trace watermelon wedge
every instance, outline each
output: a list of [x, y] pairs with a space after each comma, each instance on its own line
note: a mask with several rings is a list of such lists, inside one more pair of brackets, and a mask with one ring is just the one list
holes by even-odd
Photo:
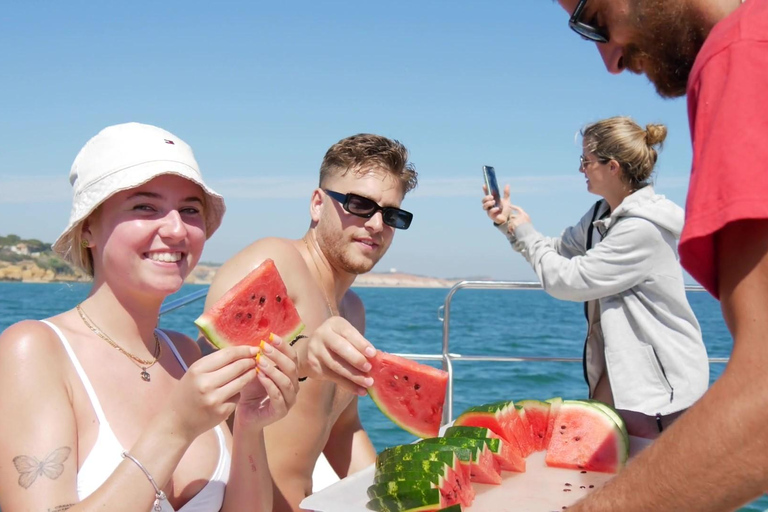
[[373, 365], [369, 373], [375, 382], [368, 390], [368, 394], [381, 411], [397, 425], [409, 432], [421, 438], [437, 437], [441, 423], [448, 379], [447, 372], [397, 356], [379, 350], [376, 355], [368, 361]]
[[449, 459], [437, 460], [398, 460], [389, 462], [376, 468], [374, 479], [374, 483], [379, 483], [390, 481], [425, 479], [430, 480], [441, 477], [453, 483], [462, 504], [470, 506], [474, 500], [475, 492], [470, 481], [470, 477], [456, 455], [445, 451], [443, 455], [453, 456]]
[[462, 448], [470, 448], [472, 455], [470, 466], [470, 480], [473, 482], [497, 485], [501, 484], [500, 466], [489, 447], [483, 440], [478, 439], [455, 437], [441, 437], [439, 438], [431, 438], [422, 440], [420, 443], [448, 446], [454, 446]]
[[525, 472], [526, 462], [517, 448], [513, 449], [509, 442], [503, 439], [488, 428], [461, 426], [453, 426], [446, 429], [443, 437], [460, 437], [478, 439], [484, 441], [490, 449], [502, 470], [517, 472]]
[[530, 425], [533, 439], [534, 451], [540, 451], [546, 449], [545, 440], [548, 425], [550, 406], [549, 402], [544, 402], [537, 400], [523, 400], [515, 403], [515, 405], [523, 408], [527, 419]]
[[549, 412], [547, 428], [544, 440], [544, 448], [548, 447], [551, 439], [554, 428], [555, 421], [560, 408], [563, 402], [562, 398], [558, 397], [548, 399], [544, 401], [550, 405], [550, 412]]
[[601, 408], [586, 402], [565, 400], [560, 408], [554, 423], [553, 433], [547, 449], [545, 461], [548, 466], [610, 473], [616, 473], [626, 463], [629, 453], [628, 439], [612, 417]]
[[268, 258], [226, 293], [209, 309], [194, 321], [209, 341], [219, 348], [236, 345], [258, 345], [263, 341], [268, 341], [271, 332], [289, 342], [298, 336], [304, 326], [273, 261]]

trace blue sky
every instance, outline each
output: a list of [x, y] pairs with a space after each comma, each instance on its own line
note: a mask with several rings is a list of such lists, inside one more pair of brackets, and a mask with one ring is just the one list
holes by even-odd
[[671, 130], [657, 167], [656, 190], [684, 206], [691, 155], [685, 101], [659, 99], [645, 77], [607, 74], [593, 44], [584, 42], [567, 28], [567, 15], [551, 0], [514, 1], [326, 2], [14, 2], [4, 8], [0, 36], [2, 80], [0, 99], [0, 235], [11, 233], [52, 242], [67, 223], [71, 194], [66, 176], [78, 149], [103, 126], [133, 120], [162, 126], [192, 144], [206, 180], [227, 199], [228, 211], [222, 227], [206, 245], [204, 260], [221, 262], [252, 241], [263, 236], [301, 237], [308, 225], [308, 201], [323, 154], [337, 140], [362, 131], [399, 139], [409, 148], [421, 185], [402, 204], [416, 215], [412, 228], [398, 233], [389, 252], [376, 268], [443, 277], [484, 276], [503, 279], [533, 279], [529, 266], [492, 227], [480, 207], [483, 164], [495, 166], [500, 182], [512, 184], [513, 201], [528, 210], [537, 229], [553, 237], [578, 220], [597, 198], [587, 193], [577, 165], [581, 148], [575, 135], [583, 124], [616, 114], [631, 115], [641, 123], [664, 122]]

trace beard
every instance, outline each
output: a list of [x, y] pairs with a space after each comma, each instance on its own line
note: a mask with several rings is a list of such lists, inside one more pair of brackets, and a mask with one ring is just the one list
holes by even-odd
[[627, 45], [624, 54], [624, 65], [629, 71], [639, 74], [644, 73], [654, 85], [659, 95], [665, 98], [673, 98], [685, 95], [689, 75], [697, 56], [708, 34], [703, 19], [683, 2], [664, 0], [636, 0], [632, 5], [636, 36], [633, 43]]
[[381, 239], [378, 253], [372, 257], [366, 257], [360, 254], [356, 254], [352, 246], [355, 243], [345, 237], [345, 232], [331, 228], [324, 229], [324, 225], [321, 221], [316, 228], [316, 234], [319, 245], [323, 253], [333, 267], [344, 272], [356, 275], [360, 275], [371, 271], [385, 253], [388, 247], [384, 246], [385, 242]]

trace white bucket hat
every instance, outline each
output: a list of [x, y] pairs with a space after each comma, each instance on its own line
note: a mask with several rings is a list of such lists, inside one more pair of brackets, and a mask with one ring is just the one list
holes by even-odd
[[137, 187], [160, 175], [171, 174], [185, 178], [199, 185], [205, 194], [206, 235], [209, 239], [221, 223], [225, 210], [224, 199], [205, 184], [190, 146], [171, 133], [155, 126], [137, 123], [126, 123], [106, 127], [87, 142], [77, 155], [72, 165], [69, 180], [73, 188], [73, 203], [68, 226], [52, 247], [59, 255], [71, 261], [72, 252], [81, 251], [80, 247], [72, 246], [82, 222], [101, 204], [117, 192]]

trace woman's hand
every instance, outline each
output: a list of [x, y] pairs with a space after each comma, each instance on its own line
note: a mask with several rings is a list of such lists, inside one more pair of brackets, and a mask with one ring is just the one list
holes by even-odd
[[521, 208], [514, 205], [510, 205], [510, 213], [509, 218], [507, 222], [507, 233], [514, 233], [515, 229], [522, 224], [526, 223], [531, 222], [529, 215]]
[[295, 403], [299, 389], [297, 355], [294, 348], [277, 336], [271, 335], [271, 343], [263, 343], [262, 352], [258, 357], [257, 378], [253, 380], [242, 389], [237, 405], [236, 416], [237, 424], [251, 428], [261, 428], [284, 417]]
[[487, 187], [483, 184], [483, 190], [489, 195], [483, 196], [483, 208], [487, 213], [490, 219], [496, 224], [507, 224], [507, 233], [513, 233], [518, 226], [527, 222], [531, 222], [530, 218], [526, 212], [518, 206], [512, 204], [510, 200], [510, 187], [508, 184], [504, 186], [503, 196], [500, 201], [500, 207], [495, 206], [495, 201], [492, 195], [488, 194]]
[[261, 351], [258, 347], [246, 346], [235, 346], [225, 348], [204, 357], [192, 364], [179, 382], [170, 397], [170, 409], [175, 427], [183, 435], [191, 440], [225, 420], [234, 412], [236, 403], [242, 390], [256, 379], [256, 357]]
[[307, 343], [307, 354], [304, 369], [311, 378], [331, 380], [349, 391], [363, 397], [367, 388], [373, 384], [373, 379], [365, 374], [372, 368], [367, 358], [376, 355], [376, 349], [355, 327], [344, 318], [337, 316], [333, 316], [324, 321], [309, 337], [307, 341], [301, 341]]
[[511, 211], [510, 194], [510, 187], [508, 184], [504, 186], [503, 195], [500, 199], [500, 205], [496, 207], [493, 195], [489, 194], [487, 186], [483, 184], [483, 190], [486, 194], [482, 200], [483, 209], [486, 211], [490, 219], [496, 224], [505, 224], [509, 217]]

